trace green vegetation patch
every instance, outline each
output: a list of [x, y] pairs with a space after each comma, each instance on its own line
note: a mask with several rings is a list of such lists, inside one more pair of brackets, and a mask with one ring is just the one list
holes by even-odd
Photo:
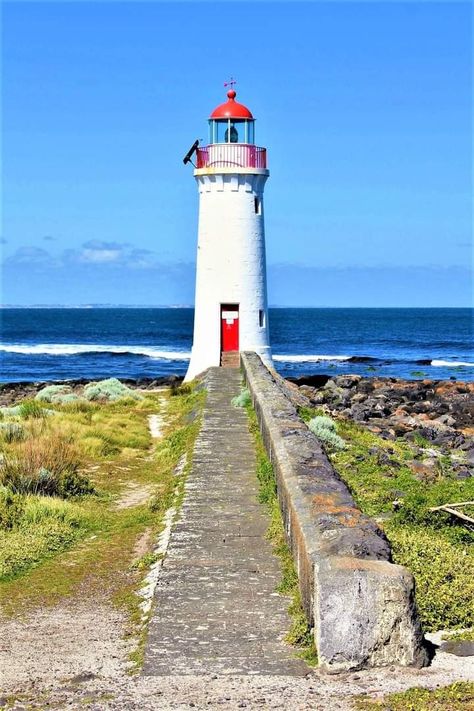
[[288, 610], [292, 621], [290, 629], [285, 638], [287, 642], [297, 648], [299, 656], [312, 666], [317, 665], [317, 656], [312, 631], [307, 621], [302, 605], [297, 575], [290, 549], [286, 542], [282, 517], [277, 496], [277, 489], [275, 473], [266, 453], [255, 412], [249, 402], [246, 407], [249, 419], [249, 427], [255, 441], [257, 458], [257, 476], [259, 483], [259, 501], [267, 506], [270, 514], [270, 523], [267, 533], [267, 538], [271, 542], [275, 555], [279, 557], [282, 574], [282, 580], [276, 591], [292, 599]]
[[233, 398], [231, 402], [234, 407], [242, 407], [240, 408], [246, 407], [251, 404], [251, 396], [249, 391], [247, 388], [243, 388], [240, 393], [240, 394]]
[[391, 694], [380, 700], [375, 700], [365, 697], [357, 699], [354, 706], [361, 711], [375, 711], [379, 709], [383, 711], [474, 711], [474, 682], [456, 682], [451, 685], [433, 690], [422, 688], [415, 688], [402, 692]]
[[456, 479], [448, 457], [440, 456], [432, 459], [422, 475], [417, 475], [417, 465], [422, 463], [417, 447], [424, 445], [418, 441], [415, 448], [406, 441], [387, 441], [366, 429], [346, 420], [337, 422], [337, 432], [348, 444], [344, 451], [328, 452], [332, 462], [352, 493], [362, 511], [376, 519], [385, 532], [392, 546], [394, 561], [408, 567], [415, 576], [417, 602], [425, 630], [472, 627], [474, 621], [474, 532], [446, 513], [429, 510], [442, 504], [474, 500], [474, 478]]
[[[93, 597], [106, 597], [126, 611], [129, 622], [129, 634], [140, 641], [132, 659], [139, 664], [143, 654], [145, 628], [142, 623], [141, 599], [137, 594], [147, 570], [157, 559], [154, 547], [164, 524], [163, 514], [182, 492], [200, 422], [200, 416], [206, 391], [191, 387], [171, 398], [168, 392], [146, 393], [142, 399], [51, 404], [58, 416], [40, 420], [33, 418], [24, 422], [28, 438], [21, 442], [2, 443], [2, 451], [8, 460], [18, 461], [27, 441], [31, 444], [30, 462], [48, 464], [50, 469], [68, 463], [62, 476], [67, 477], [73, 468], [75, 476], [84, 476], [94, 488], [94, 494], [72, 489], [75, 481], [69, 481], [68, 497], [28, 493], [15, 493], [10, 486], [0, 486], [0, 595], [4, 614], [19, 615], [33, 607], [56, 604], [62, 597], [76, 594]], [[151, 438], [148, 427], [148, 416], [164, 409], [166, 413], [163, 437], [157, 440]], [[142, 485], [151, 497], [123, 507], [118, 505], [129, 490], [136, 491]], [[187, 464], [177, 477], [175, 470], [185, 455]], [[49, 446], [51, 440], [62, 443], [60, 452], [53, 457], [56, 448]]]
[[108, 379], [86, 385], [84, 389], [84, 397], [88, 400], [95, 400], [116, 401], [125, 398], [130, 398], [136, 400], [140, 400], [144, 397], [138, 392], [128, 387], [115, 378]]
[[337, 434], [335, 422], [329, 417], [322, 415], [317, 415], [309, 420], [308, 427], [325, 446], [330, 451], [336, 451], [345, 449], [346, 446], [344, 440]]
[[72, 392], [72, 387], [66, 384], [62, 384], [60, 385], [50, 385], [43, 388], [36, 394], [35, 399], [37, 401], [51, 403], [57, 403], [61, 404], [76, 401], [80, 398]]

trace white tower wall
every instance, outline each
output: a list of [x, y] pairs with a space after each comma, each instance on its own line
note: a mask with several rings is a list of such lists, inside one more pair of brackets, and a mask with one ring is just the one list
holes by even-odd
[[[209, 367], [220, 365], [221, 347], [221, 304], [239, 304], [239, 351], [249, 350], [257, 352], [268, 366], [273, 367], [269, 341], [263, 201], [264, 186], [269, 174], [268, 170], [252, 168], [203, 168], [194, 171], [199, 191], [199, 215], [194, 332], [191, 360], [185, 380], [189, 381]], [[256, 211], [255, 197], [259, 201]]]

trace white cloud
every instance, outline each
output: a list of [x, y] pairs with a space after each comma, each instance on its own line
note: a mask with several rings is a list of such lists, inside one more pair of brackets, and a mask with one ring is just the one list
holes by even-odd
[[85, 249], [80, 252], [78, 259], [79, 261], [89, 263], [107, 263], [116, 262], [122, 258], [122, 251], [115, 249]]

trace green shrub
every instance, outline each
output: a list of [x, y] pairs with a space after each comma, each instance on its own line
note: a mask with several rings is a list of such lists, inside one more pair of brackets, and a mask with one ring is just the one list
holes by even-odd
[[52, 496], [57, 495], [75, 495], [70, 492], [78, 489], [86, 489], [88, 494], [90, 485], [85, 477], [79, 477], [78, 470], [81, 464], [81, 455], [75, 446], [57, 434], [33, 440], [28, 440], [18, 445], [14, 454], [6, 455], [0, 465], [0, 483], [8, 487], [15, 493], [28, 493]]
[[[72, 394], [72, 389], [69, 385], [63, 384], [65, 385], [51, 385], [47, 386], [38, 392], [35, 397], [35, 400], [50, 403], [55, 403], [61, 400], [57, 399]], [[75, 395], [74, 398], [78, 398]]]
[[22, 419], [35, 418], [39, 418], [43, 417], [49, 413], [50, 411], [43, 408], [40, 403], [34, 400], [24, 400], [19, 406], [19, 415]]
[[0, 531], [0, 579], [7, 580], [40, 562], [45, 558], [69, 547], [80, 536], [80, 528], [71, 526], [63, 521], [59, 521], [54, 518], [46, 518], [38, 524], [31, 524], [27, 528], [17, 527], [10, 531]]
[[386, 531], [392, 546], [394, 561], [409, 568], [415, 577], [416, 585], [416, 597], [420, 615], [426, 630], [465, 628], [474, 626], [474, 552], [469, 545], [454, 544], [439, 535], [433, 535], [433, 531], [417, 527], [407, 527], [401, 528], [389, 525]]
[[9, 443], [22, 441], [26, 437], [26, 433], [24, 428], [21, 424], [14, 422], [0, 422], [0, 432], [2, 435], [5, 442]]
[[241, 390], [240, 394], [232, 399], [232, 405], [235, 407], [246, 407], [251, 404], [251, 396], [249, 390], [245, 388]]
[[310, 420], [310, 424], [314, 426], [316, 425], [321, 428], [326, 429], [333, 432], [336, 432], [336, 423], [330, 417], [323, 415], [317, 415]]
[[60, 477], [58, 491], [59, 495], [64, 498], [87, 495], [95, 493], [95, 489], [88, 477], [74, 472], [67, 472]]
[[74, 393], [67, 393], [63, 394], [56, 395], [52, 402], [55, 404], [63, 405], [78, 402], [80, 400], [79, 396]]
[[84, 397], [88, 400], [93, 400], [115, 401], [124, 398], [130, 398], [134, 400], [140, 400], [144, 397], [139, 393], [128, 387], [115, 378], [111, 378], [95, 383], [89, 383], [84, 390]]
[[170, 391], [171, 396], [185, 396], [191, 394], [193, 391], [193, 384], [173, 381], [171, 384], [171, 393]]
[[19, 523], [24, 509], [24, 498], [21, 496], [12, 492], [7, 487], [1, 486], [0, 489], [0, 529], [10, 529]]
[[81, 526], [87, 519], [86, 514], [76, 505], [67, 501], [54, 497], [49, 497], [28, 495], [23, 497], [23, 510], [21, 518], [21, 524], [28, 527], [33, 524], [37, 524], [49, 519], [54, 519], [57, 521], [65, 523], [74, 528]]
[[17, 406], [9, 407], [4, 407], [0, 408], [0, 411], [2, 415], [2, 419], [8, 417], [6, 418], [14, 417], [12, 418], [20, 417], [20, 405], [15, 405]]
[[97, 403], [93, 403], [80, 398], [74, 399], [66, 399], [67, 397], [65, 395], [61, 403], [63, 412], [74, 413], [72, 414], [81, 413], [86, 413], [90, 417], [96, 408], [101, 407]]
[[308, 421], [308, 427], [325, 446], [332, 450], [341, 450], [345, 449], [346, 445], [344, 441], [336, 432], [336, 424], [331, 418], [324, 416], [317, 416]]

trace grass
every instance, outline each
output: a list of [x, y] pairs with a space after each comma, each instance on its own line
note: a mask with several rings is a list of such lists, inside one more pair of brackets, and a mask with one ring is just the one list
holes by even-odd
[[266, 535], [279, 559], [282, 573], [282, 579], [276, 591], [291, 599], [288, 611], [292, 620], [290, 629], [287, 634], [285, 640], [297, 649], [298, 656], [302, 658], [311, 666], [315, 666], [317, 662], [317, 656], [312, 631], [308, 623], [302, 606], [297, 574], [291, 553], [285, 539], [284, 527], [277, 496], [276, 478], [270, 461], [267, 456], [261, 436], [255, 411], [250, 403], [246, 403], [245, 407], [249, 418], [249, 427], [255, 441], [257, 460], [257, 476], [259, 483], [259, 502], [267, 506], [270, 516], [270, 524]]
[[447, 633], [443, 636], [443, 640], [456, 641], [474, 641], [474, 627], [472, 627], [467, 629], [461, 630], [457, 632]]
[[433, 690], [421, 688], [415, 688], [402, 692], [391, 694], [379, 700], [374, 700], [367, 697], [361, 697], [355, 701], [355, 708], [361, 711], [403, 711], [474, 711], [474, 682], [456, 682], [451, 685]]
[[[357, 504], [363, 512], [376, 519], [385, 532], [392, 546], [394, 562], [407, 566], [415, 576], [417, 604], [425, 630], [471, 628], [474, 623], [474, 532], [461, 525], [447, 513], [430, 512], [430, 508], [449, 502], [474, 500], [474, 478], [458, 480], [453, 472], [449, 457], [439, 456], [427, 477], [416, 477], [410, 465], [418, 454], [411, 444], [403, 440], [387, 441], [359, 425], [347, 420], [338, 420], [337, 431], [347, 445], [343, 451], [328, 451], [331, 461], [351, 491]], [[307, 408], [302, 415], [307, 422], [315, 413]], [[419, 437], [415, 443], [416, 447], [425, 447], [427, 443]]]
[[[41, 421], [33, 418], [24, 424], [28, 429], [26, 442], [2, 443], [2, 450], [7, 457], [18, 460], [27, 441], [29, 461], [42, 462], [35, 450], [49, 456], [51, 449], [44, 444], [53, 438], [74, 448], [77, 473], [89, 477], [96, 493], [63, 499], [32, 494], [14, 494], [9, 487], [0, 488], [0, 497], [8, 495], [15, 514], [10, 522], [2, 521], [2, 509], [0, 505], [0, 566], [4, 565], [0, 593], [5, 614], [20, 614], [32, 607], [52, 605], [65, 596], [77, 594], [108, 598], [127, 611], [131, 635], [141, 631], [139, 600], [136, 594], [146, 569], [154, 561], [153, 544], [163, 527], [162, 514], [178, 489], [182, 488], [186, 470], [178, 478], [173, 470], [184, 453], [190, 455], [199, 424], [199, 418], [189, 423], [189, 412], [199, 412], [203, 404], [204, 392], [191, 389], [187, 394], [171, 398], [165, 393], [146, 393], [142, 400], [129, 399], [112, 402], [51, 404], [58, 415]], [[128, 482], [150, 486], [154, 492], [153, 501], [117, 510], [115, 502]], [[153, 443], [148, 430], [147, 415], [160, 411], [165, 400], [167, 423], [163, 438]], [[142, 552], [140, 564], [133, 566], [137, 542], [145, 533], [149, 532], [149, 550]], [[59, 467], [71, 453], [67, 446], [57, 461], [48, 463]]]

